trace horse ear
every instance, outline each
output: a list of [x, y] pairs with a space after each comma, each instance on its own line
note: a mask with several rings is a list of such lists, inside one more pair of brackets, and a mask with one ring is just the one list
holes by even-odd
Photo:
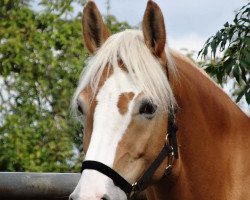
[[159, 7], [156, 3], [151, 0], [149, 0], [147, 4], [146, 10], [144, 14], [142, 26], [144, 38], [145, 38], [145, 42], [148, 47], [155, 56], [161, 57], [162, 53], [164, 50], [166, 42], [166, 34], [164, 20], [163, 15]]
[[93, 1], [88, 1], [88, 2], [84, 8], [83, 11], [82, 25], [83, 29], [83, 35], [84, 43], [88, 50], [91, 54], [95, 53], [98, 48], [104, 43], [109, 36], [109, 32], [102, 19], [101, 13], [99, 11], [96, 5]]

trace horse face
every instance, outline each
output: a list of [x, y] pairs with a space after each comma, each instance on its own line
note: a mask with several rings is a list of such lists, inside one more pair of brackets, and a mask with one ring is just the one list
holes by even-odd
[[[85, 160], [93, 160], [98, 161], [106, 165], [111, 167], [128, 181], [132, 183], [139, 179], [139, 178], [151, 163], [160, 151], [165, 140], [167, 114], [160, 108], [135, 85], [126, 71], [119, 69], [111, 74], [105, 81], [96, 94], [94, 100], [88, 97], [93, 95], [88, 87], [81, 92], [78, 98], [79, 108], [86, 116], [84, 147], [86, 154]], [[126, 195], [120, 188], [115, 186], [110, 178], [96, 171], [84, 170], [77, 187], [74, 193], [79, 195], [80, 199], [100, 199], [106, 196], [110, 199], [126, 199]], [[161, 176], [163, 172], [159, 171], [156, 178]]]
[[[160, 105], [144, 91], [144, 88], [137, 84], [129, 72], [125, 63], [119, 58], [117, 58], [119, 67], [114, 68], [107, 65], [103, 70], [96, 88], [91, 87], [91, 84], [85, 85], [77, 95], [77, 102], [79, 109], [86, 117], [84, 139], [84, 150], [86, 154], [85, 160], [91, 160], [98, 161], [110, 167], [132, 184], [136, 182], [157, 156], [161, 150], [165, 142], [167, 127], [167, 110]], [[99, 199], [122, 200], [128, 199], [126, 195], [120, 188], [115, 185], [111, 179], [98, 171], [88, 170], [84, 170], [78, 184], [70, 198], [76, 200], [92, 200]], [[153, 55], [162, 58], [161, 61], [164, 61], [165, 33], [165, 29], [161, 13], [157, 5], [153, 2], [149, 1], [144, 17], [143, 24], [143, 33], [147, 50], [155, 63], [157, 59]], [[108, 35], [100, 14], [94, 3], [90, 0], [84, 9], [83, 24], [83, 32], [85, 44], [91, 54], [97, 51], [105, 51], [104, 49], [100, 49], [107, 39]], [[157, 180], [163, 175], [167, 160], [165, 160], [153, 176], [153, 179]], [[155, 24], [152, 21], [160, 22]]]

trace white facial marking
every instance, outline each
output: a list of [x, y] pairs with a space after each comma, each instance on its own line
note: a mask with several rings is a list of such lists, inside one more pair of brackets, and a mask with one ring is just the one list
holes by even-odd
[[[113, 74], [108, 78], [100, 90], [96, 97], [97, 103], [94, 113], [93, 123], [93, 130], [91, 139], [85, 160], [91, 160], [98, 161], [112, 168], [115, 157], [117, 146], [128, 126], [131, 120], [131, 113], [134, 106], [134, 100], [141, 90], [135, 87], [131, 78], [126, 72], [120, 69], [115, 69]], [[77, 193], [81, 200], [101, 199], [98, 196], [106, 194], [112, 199], [126, 200], [126, 195], [120, 188], [115, 186], [112, 180], [106, 176], [96, 171], [90, 170], [84, 170], [80, 180], [73, 194], [73, 196]], [[120, 94], [124, 93], [126, 92], [133, 92], [135, 95], [128, 105], [128, 110], [125, 114], [121, 115], [117, 106]]]

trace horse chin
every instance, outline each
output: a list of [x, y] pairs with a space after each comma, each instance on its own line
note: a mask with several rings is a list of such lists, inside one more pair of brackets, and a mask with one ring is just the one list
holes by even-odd
[[112, 180], [104, 175], [98, 172], [94, 171], [90, 171], [86, 170], [86, 172], [84, 171], [79, 181], [77, 186], [71, 195], [70, 194], [69, 200], [121, 200], [127, 200], [127, 196], [126, 195], [119, 187], [115, 186]]

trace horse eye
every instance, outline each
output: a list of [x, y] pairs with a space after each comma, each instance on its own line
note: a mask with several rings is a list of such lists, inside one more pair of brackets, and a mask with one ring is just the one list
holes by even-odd
[[152, 117], [152, 116], [155, 112], [157, 108], [157, 106], [151, 102], [150, 101], [147, 101], [143, 102], [139, 109], [139, 113], [144, 115], [148, 115], [148, 118]]
[[78, 110], [81, 114], [84, 114], [83, 110], [79, 104], [77, 108]]

